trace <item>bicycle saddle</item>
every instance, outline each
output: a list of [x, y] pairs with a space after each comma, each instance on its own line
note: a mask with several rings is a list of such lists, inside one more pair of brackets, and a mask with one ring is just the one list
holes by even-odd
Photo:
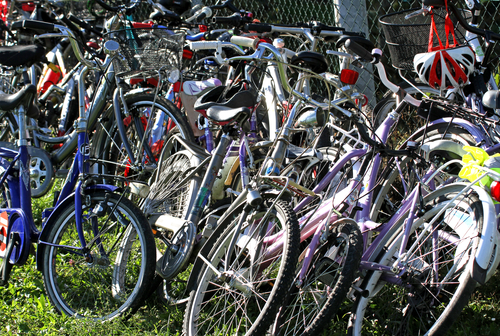
[[20, 45], [4, 47], [0, 47], [0, 64], [8, 66], [22, 66], [20, 65], [30, 66], [35, 63], [41, 60], [45, 55], [45, 48], [40, 45], [35, 44], [33, 45]]
[[324, 73], [328, 68], [328, 63], [324, 55], [320, 53], [316, 52], [308, 51], [301, 51], [291, 58], [290, 64], [301, 67], [307, 68], [316, 73]]
[[31, 84], [26, 86], [18, 92], [13, 94], [0, 94], [0, 110], [7, 111], [13, 110], [22, 104], [24, 107], [28, 117], [37, 119], [39, 112], [38, 108], [32, 106], [33, 99], [37, 93], [36, 86]]
[[342, 35], [337, 41], [335, 45], [336, 48], [338, 49], [344, 46], [344, 45], [347, 40], [351, 40], [355, 42], [363, 47], [367, 50], [370, 51], [375, 48], [375, 45], [369, 40], [365, 38], [360, 36], [356, 36]]
[[215, 105], [233, 108], [238, 108], [243, 107], [252, 108], [256, 103], [256, 95], [254, 90], [242, 88], [246, 84], [242, 82], [241, 86], [239, 83], [232, 88], [228, 90], [226, 86], [218, 86], [208, 91], [197, 99], [194, 105], [195, 110], [203, 114], [205, 110]]
[[233, 121], [237, 123], [238, 125], [242, 125], [250, 116], [250, 109], [246, 107], [231, 108], [226, 106], [215, 105], [211, 107], [206, 111], [206, 117], [211, 120], [221, 125], [225, 125]]

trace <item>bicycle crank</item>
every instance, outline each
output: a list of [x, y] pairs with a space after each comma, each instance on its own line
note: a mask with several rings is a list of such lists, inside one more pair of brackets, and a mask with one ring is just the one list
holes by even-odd
[[170, 240], [168, 245], [161, 258], [157, 261], [156, 268], [157, 273], [165, 279], [169, 280], [175, 277], [186, 265], [193, 251], [196, 237], [196, 226], [191, 222], [185, 221], [166, 214], [164, 214], [155, 222], [155, 226], [174, 232]]

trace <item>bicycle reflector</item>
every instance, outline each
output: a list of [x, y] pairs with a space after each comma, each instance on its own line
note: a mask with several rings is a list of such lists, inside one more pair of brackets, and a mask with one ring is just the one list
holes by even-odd
[[353, 70], [349, 69], [343, 69], [341, 72], [340, 77], [340, 81], [345, 84], [352, 85], [353, 85], [357, 82], [359, 75], [359, 73]]
[[500, 182], [498, 181], [492, 181], [491, 185], [490, 186], [490, 193], [493, 199], [497, 201], [498, 202], [500, 202]]

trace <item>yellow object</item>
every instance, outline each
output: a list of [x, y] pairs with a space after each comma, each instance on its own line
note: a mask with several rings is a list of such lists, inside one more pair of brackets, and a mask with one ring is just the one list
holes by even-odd
[[[496, 154], [492, 156], [488, 155], [483, 149], [476, 147], [468, 146], [464, 146], [463, 149], [470, 153], [463, 155], [462, 161], [465, 163], [459, 173], [459, 177], [467, 179], [472, 182], [485, 173], [483, 171], [473, 166], [483, 166], [491, 169], [497, 172], [500, 172], [500, 158], [500, 154]], [[480, 182], [480, 185], [488, 187], [491, 185], [492, 180], [489, 176], [485, 176]]]

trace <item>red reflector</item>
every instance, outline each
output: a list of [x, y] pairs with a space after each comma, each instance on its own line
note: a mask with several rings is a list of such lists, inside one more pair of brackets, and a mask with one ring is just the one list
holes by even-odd
[[344, 69], [341, 71], [340, 78], [341, 82], [349, 85], [353, 85], [357, 82], [359, 75], [359, 73], [353, 70], [349, 69]]
[[181, 83], [179, 82], [177, 82], [173, 84], [173, 91], [177, 93], [180, 92], [181, 88]]
[[490, 189], [490, 193], [493, 198], [494, 199], [498, 202], [500, 202], [500, 182], [496, 181], [493, 181], [491, 184]]
[[[362, 107], [366, 106], [368, 102], [368, 98], [367, 96], [363, 94], [363, 97], [361, 101], [362, 105]], [[359, 104], [359, 99], [355, 99], [356, 106], [357, 105]]]
[[27, 3], [23, 3], [22, 6], [22, 10], [28, 12], [33, 12], [35, 9], [35, 4], [33, 2], [29, 2]]
[[130, 85], [135, 85], [143, 81], [143, 79], [141, 78], [131, 78], [130, 81]]
[[199, 32], [207, 32], [208, 30], [208, 26], [204, 25], [199, 25], [198, 28], [199, 28]]
[[155, 78], [148, 78], [147, 81], [147, 83], [151, 85], [156, 87], [158, 84], [158, 80]]
[[88, 47], [90, 47], [96, 50], [99, 50], [100, 48], [100, 47], [96, 42], [90, 41], [86, 43]]
[[153, 23], [147, 22], [149, 23], [137, 22], [132, 22], [132, 27], [135, 28], [151, 28], [155, 25]]
[[193, 52], [189, 50], [185, 49], [183, 51], [183, 59], [192, 59], [193, 55]]

